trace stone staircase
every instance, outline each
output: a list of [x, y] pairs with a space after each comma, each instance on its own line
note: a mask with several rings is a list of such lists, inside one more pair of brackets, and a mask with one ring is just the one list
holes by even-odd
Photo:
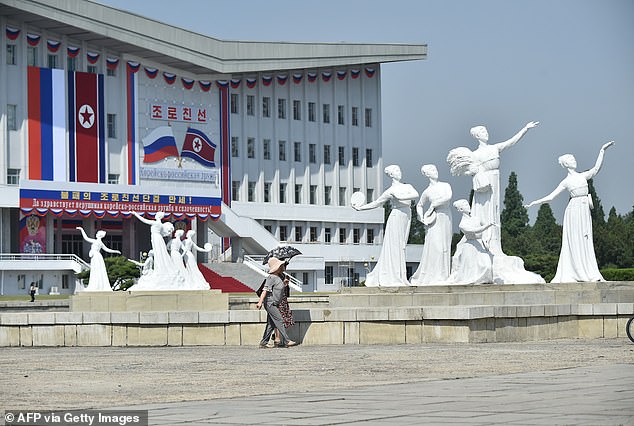
[[231, 278], [237, 281], [253, 291], [255, 291], [259, 287], [263, 280], [262, 276], [245, 265], [241, 263], [220, 262], [218, 263], [206, 263], [201, 265], [222, 277]]

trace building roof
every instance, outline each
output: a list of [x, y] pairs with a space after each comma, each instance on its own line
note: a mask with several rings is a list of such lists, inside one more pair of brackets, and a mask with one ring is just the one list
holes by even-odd
[[221, 40], [183, 29], [114, 8], [85, 0], [0, 0], [0, 16], [4, 16], [8, 22], [23, 22], [27, 28], [30, 26], [88, 44], [92, 47], [114, 52], [123, 52], [146, 62], [153, 62], [190, 73], [192, 77], [199, 78], [216, 74], [228, 75], [283, 70], [317, 68], [426, 59], [428, 47], [424, 44], [312, 43], [236, 41]]

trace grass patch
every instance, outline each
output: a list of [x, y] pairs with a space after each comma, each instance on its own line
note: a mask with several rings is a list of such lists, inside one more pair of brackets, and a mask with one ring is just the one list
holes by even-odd
[[[27, 295], [6, 295], [0, 296], [0, 301], [30, 301], [30, 295], [26, 294]], [[58, 295], [36, 295], [36, 301], [41, 300], [47, 300], [68, 299], [71, 295], [69, 294], [62, 294]]]

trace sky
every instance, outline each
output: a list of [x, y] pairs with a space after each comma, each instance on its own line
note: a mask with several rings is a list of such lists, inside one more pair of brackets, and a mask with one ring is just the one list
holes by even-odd
[[[309, 2], [280, 0], [241, 0], [238, 8], [235, 1], [217, 0], [97, 0], [105, 4], [220, 39], [235, 40], [308, 42], [413, 43], [428, 45], [428, 56], [425, 60], [382, 64], [382, 98], [383, 164], [400, 164], [404, 180], [422, 191], [428, 184], [420, 172], [421, 165], [431, 163], [438, 165], [440, 179], [452, 184], [454, 199], [467, 198], [471, 187], [471, 178], [450, 176], [446, 158], [449, 149], [462, 146], [474, 149], [478, 146], [469, 133], [471, 127], [482, 124], [488, 128], [491, 143], [506, 141], [530, 121], [540, 121], [539, 126], [529, 131], [518, 144], [502, 153], [500, 170], [502, 196], [512, 170], [518, 175], [518, 188], [526, 203], [550, 193], [566, 175], [556, 160], [561, 154], [571, 153], [577, 158], [579, 172], [593, 167], [602, 144], [614, 140], [616, 144], [607, 151], [603, 167], [593, 181], [606, 214], [614, 206], [619, 214], [631, 212], [634, 205], [634, 0], [390, 0], [322, 0]], [[568, 196], [563, 193], [551, 203], [557, 221], [561, 223]], [[539, 207], [529, 209], [532, 224]]]

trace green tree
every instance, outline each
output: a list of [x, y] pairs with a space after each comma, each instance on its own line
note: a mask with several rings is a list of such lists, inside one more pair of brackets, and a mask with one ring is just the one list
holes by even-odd
[[[131, 286], [134, 282], [134, 279], [140, 277], [140, 272], [136, 265], [128, 261], [126, 257], [122, 256], [109, 256], [104, 259], [110, 285], [117, 290], [125, 290]], [[88, 283], [90, 275], [90, 270], [86, 270], [77, 274], [77, 278], [81, 279], [84, 284]]]
[[588, 179], [588, 190], [590, 195], [592, 199], [593, 207], [591, 210], [591, 215], [594, 228], [605, 224], [605, 215], [604, 210], [602, 206], [601, 201], [597, 194], [593, 184], [593, 179]]
[[533, 239], [540, 253], [543, 254], [558, 256], [561, 248], [562, 231], [562, 227], [557, 223], [552, 210], [549, 204], [545, 203], [540, 206], [535, 223], [532, 228]]
[[530, 233], [530, 229], [528, 226], [528, 214], [526, 209], [523, 205], [523, 197], [519, 191], [517, 185], [517, 176], [515, 172], [511, 172], [507, 188], [506, 188], [503, 202], [504, 208], [501, 214], [501, 234], [503, 249], [508, 254], [522, 256], [530, 253], [534, 250], [534, 246]]
[[412, 216], [409, 235], [408, 240], [408, 244], [424, 244], [425, 238], [425, 227], [423, 223], [419, 220], [417, 216], [416, 205], [412, 204], [411, 208]]

